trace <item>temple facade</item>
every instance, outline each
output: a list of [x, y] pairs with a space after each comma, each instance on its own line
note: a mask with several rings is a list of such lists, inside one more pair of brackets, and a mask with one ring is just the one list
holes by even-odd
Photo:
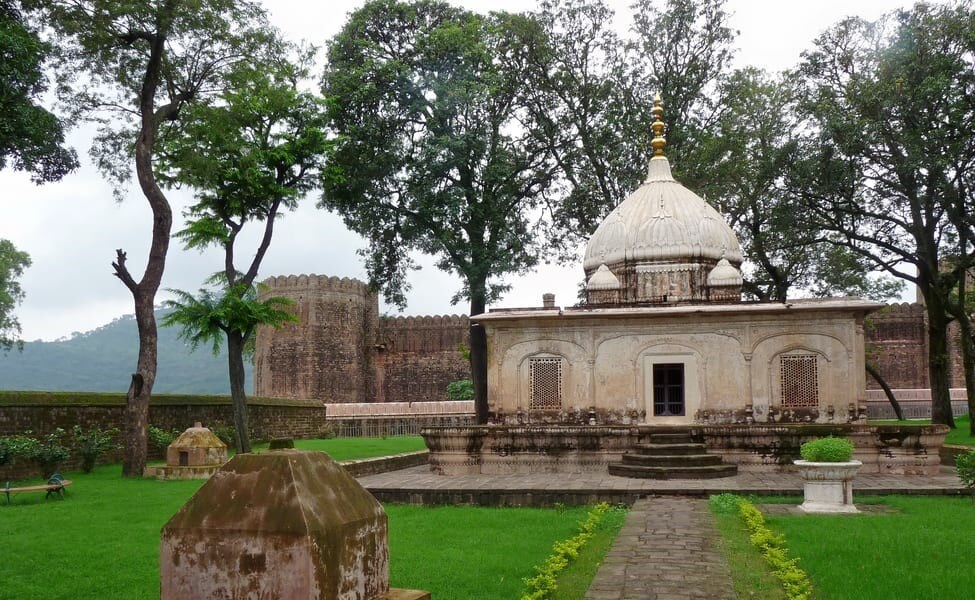
[[846, 423], [864, 420], [866, 400], [864, 318], [883, 304], [851, 298], [794, 301], [786, 303], [742, 303], [741, 248], [731, 228], [708, 203], [673, 179], [666, 154], [660, 97], [654, 106], [654, 151], [644, 183], [608, 215], [587, 243], [583, 267], [587, 278], [586, 305], [569, 308], [495, 310], [471, 318], [487, 330], [489, 352], [488, 383], [489, 409], [500, 424], [566, 423], [671, 425], [701, 423], [803, 422]]

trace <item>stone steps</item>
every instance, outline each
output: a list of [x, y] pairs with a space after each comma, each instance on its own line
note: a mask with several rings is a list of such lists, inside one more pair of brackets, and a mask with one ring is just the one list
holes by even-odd
[[737, 474], [737, 466], [724, 464], [707, 466], [690, 466], [686, 467], [664, 466], [654, 466], [632, 465], [620, 463], [608, 465], [608, 470], [611, 475], [634, 478], [653, 479], [709, 479], [733, 476]]
[[632, 449], [638, 454], [649, 456], [695, 455], [706, 453], [706, 446], [702, 443], [648, 443], [644, 444], [636, 444]]
[[654, 479], [706, 479], [733, 476], [737, 474], [737, 466], [723, 464], [721, 456], [708, 454], [705, 444], [693, 441], [689, 433], [683, 432], [650, 434], [649, 443], [635, 445], [632, 452], [624, 454], [621, 462], [609, 464], [608, 469], [611, 475], [635, 478]]
[[672, 466], [676, 467], [685, 466], [710, 466], [723, 464], [720, 456], [708, 454], [685, 454], [663, 455], [625, 454], [622, 458], [622, 463], [627, 465], [650, 466]]

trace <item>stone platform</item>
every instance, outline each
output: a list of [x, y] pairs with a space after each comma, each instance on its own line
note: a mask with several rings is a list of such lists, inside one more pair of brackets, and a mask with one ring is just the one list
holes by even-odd
[[[380, 501], [416, 504], [464, 504], [494, 506], [549, 506], [559, 503], [567, 505], [580, 505], [602, 502], [633, 504], [639, 498], [650, 496], [685, 496], [704, 497], [715, 493], [729, 492], [747, 495], [802, 495], [803, 485], [798, 472], [740, 472], [734, 477], [706, 480], [687, 480], [681, 479], [659, 480], [633, 479], [595, 472], [572, 474], [511, 474], [442, 476], [432, 473], [429, 466], [419, 466], [390, 472], [359, 477], [358, 481]], [[960, 495], [967, 493], [951, 467], [941, 467], [937, 474], [922, 476], [904, 476], [870, 473], [859, 473], [854, 481], [854, 494]]]

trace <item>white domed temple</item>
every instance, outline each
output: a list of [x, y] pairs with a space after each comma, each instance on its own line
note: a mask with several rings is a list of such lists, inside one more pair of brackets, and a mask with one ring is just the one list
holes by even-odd
[[[844, 427], [860, 423], [863, 462], [881, 469], [874, 432], [865, 425], [866, 390], [864, 316], [883, 305], [852, 297], [772, 303], [741, 302], [741, 248], [732, 229], [714, 207], [673, 179], [665, 151], [663, 108], [658, 96], [654, 106], [653, 151], [645, 181], [604, 220], [589, 240], [584, 257], [587, 303], [572, 308], [496, 309], [470, 319], [486, 329], [488, 344], [488, 403], [494, 424], [481, 428], [457, 428], [425, 433], [434, 470], [444, 473], [601, 470], [656, 431], [686, 432], [739, 467], [786, 465], [804, 433], [788, 429], [791, 424], [814, 424]], [[936, 468], [928, 457], [906, 456], [893, 460], [901, 471]], [[793, 436], [785, 444], [780, 435]]]

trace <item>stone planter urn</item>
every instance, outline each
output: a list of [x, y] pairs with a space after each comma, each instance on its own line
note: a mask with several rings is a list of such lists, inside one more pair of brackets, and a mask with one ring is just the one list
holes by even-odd
[[803, 460], [797, 460], [793, 463], [798, 467], [804, 483], [804, 501], [798, 508], [806, 513], [859, 513], [853, 502], [853, 478], [862, 465], [862, 461], [854, 460], [843, 462], [815, 462]]

